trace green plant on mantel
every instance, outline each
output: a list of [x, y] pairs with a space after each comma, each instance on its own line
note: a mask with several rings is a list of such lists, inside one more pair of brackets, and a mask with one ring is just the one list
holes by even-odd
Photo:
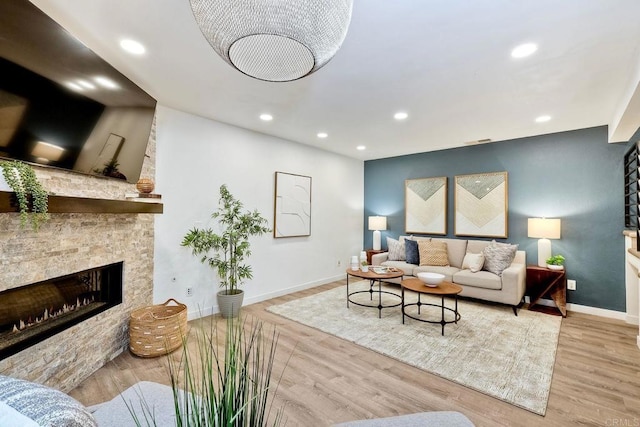
[[551, 265], [558, 265], [560, 266], [564, 264], [565, 258], [561, 255], [558, 254], [550, 257], [546, 260], [546, 264]]
[[[0, 166], [5, 180], [11, 189], [15, 192], [20, 214], [20, 223], [23, 228], [29, 220], [34, 231], [38, 231], [41, 224], [49, 219], [48, 208], [48, 194], [36, 177], [35, 173], [32, 168], [28, 164], [18, 161], [6, 161], [0, 161]], [[28, 196], [31, 196], [31, 205], [30, 205]]]

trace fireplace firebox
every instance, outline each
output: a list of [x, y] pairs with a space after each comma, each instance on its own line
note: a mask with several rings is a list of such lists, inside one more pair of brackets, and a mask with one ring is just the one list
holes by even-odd
[[112, 307], [122, 303], [123, 261], [112, 264], [87, 270], [0, 292], [0, 360], [6, 358]]

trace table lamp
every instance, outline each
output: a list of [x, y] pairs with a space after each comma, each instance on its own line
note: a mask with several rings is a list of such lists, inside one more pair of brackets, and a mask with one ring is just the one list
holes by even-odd
[[368, 219], [368, 229], [373, 231], [373, 250], [381, 250], [381, 235], [380, 230], [386, 230], [387, 226], [387, 217], [381, 216], [370, 216]]
[[538, 245], [538, 266], [542, 267], [546, 267], [546, 260], [552, 255], [551, 248], [551, 243], [549, 239], [560, 239], [561, 233], [561, 220], [556, 218], [528, 218], [528, 237], [533, 238], [539, 238]]

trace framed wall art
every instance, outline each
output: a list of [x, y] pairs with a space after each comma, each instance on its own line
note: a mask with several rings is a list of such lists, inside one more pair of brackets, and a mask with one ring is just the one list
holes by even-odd
[[454, 201], [455, 205], [454, 232], [455, 236], [475, 236], [484, 237], [507, 238], [508, 230], [507, 218], [508, 208], [508, 181], [507, 172], [496, 172], [455, 176], [455, 192]]
[[424, 234], [447, 235], [447, 177], [430, 177], [432, 178], [409, 179], [405, 181], [405, 232], [408, 234]]
[[273, 234], [275, 238], [309, 236], [311, 233], [311, 177], [281, 172], [275, 172], [275, 179], [274, 222]]

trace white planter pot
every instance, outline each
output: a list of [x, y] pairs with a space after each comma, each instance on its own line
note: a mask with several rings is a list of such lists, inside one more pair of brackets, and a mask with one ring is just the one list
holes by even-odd
[[361, 266], [362, 273], [363, 272], [368, 272], [369, 270], [369, 266]]
[[553, 265], [547, 264], [547, 268], [551, 270], [558, 271], [564, 270], [564, 266], [562, 265]]

